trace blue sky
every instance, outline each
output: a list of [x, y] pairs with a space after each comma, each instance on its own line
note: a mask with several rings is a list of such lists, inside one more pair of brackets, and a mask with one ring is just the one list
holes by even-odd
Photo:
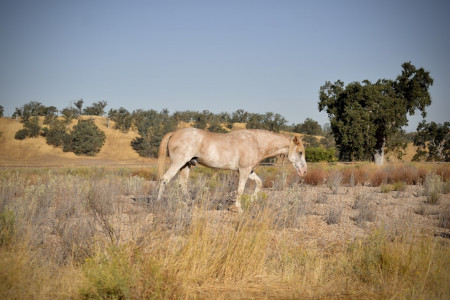
[[[449, 122], [450, 102], [450, 1], [167, 1], [37, 1], [7, 0], [0, 3], [0, 103], [5, 109], [5, 115], [10, 116], [16, 108], [33, 100], [61, 109], [82, 98], [86, 106], [101, 100], [108, 101], [107, 109], [124, 107], [130, 111], [140, 108], [161, 110], [166, 107], [171, 112], [187, 110], [208, 110], [215, 113], [230, 112], [240, 109], [255, 113], [273, 112], [281, 114], [291, 123], [300, 123], [309, 117], [323, 124], [329, 121], [326, 113], [317, 110], [319, 88], [327, 81], [341, 80], [346, 83], [365, 80], [375, 81], [380, 78], [395, 79], [401, 72], [401, 63], [408, 61], [429, 71], [435, 82], [431, 88], [432, 104], [428, 109], [427, 121]], [[409, 121], [408, 131], [414, 130], [421, 118], [419, 114]]]

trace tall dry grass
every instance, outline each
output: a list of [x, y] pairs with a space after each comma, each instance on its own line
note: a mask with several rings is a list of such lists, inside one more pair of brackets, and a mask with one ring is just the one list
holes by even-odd
[[380, 186], [383, 184], [393, 184], [399, 182], [409, 185], [414, 185], [423, 184], [426, 176], [432, 171], [441, 176], [444, 181], [450, 180], [450, 164], [403, 163], [387, 164], [384, 166], [375, 166], [374, 164], [364, 163], [349, 165], [342, 165], [338, 164], [332, 165], [318, 163], [308, 165], [308, 171], [303, 180], [306, 184], [314, 185], [329, 184], [331, 187], [336, 178], [343, 177], [340, 181], [342, 184], [350, 186], [360, 185], [373, 186]]
[[[147, 299], [202, 298], [226, 299], [247, 298], [296, 298], [311, 299], [344, 298], [442, 299], [449, 298], [450, 266], [448, 241], [424, 234], [413, 234], [406, 229], [391, 231], [386, 227], [374, 227], [358, 238], [325, 245], [309, 241], [300, 233], [306, 224], [303, 218], [312, 214], [311, 205], [326, 205], [324, 200], [317, 204], [317, 196], [310, 190], [318, 188], [291, 180], [286, 170], [261, 172], [267, 178], [273, 178], [272, 193], [263, 192], [257, 201], [244, 203], [245, 212], [241, 215], [230, 213], [225, 209], [230, 203], [236, 183], [236, 175], [226, 172], [212, 173], [208, 170], [198, 169], [193, 172], [189, 195], [183, 195], [176, 182], [171, 184], [163, 201], [155, 201], [154, 190], [142, 179], [149, 174], [129, 169], [89, 168], [0, 170], [0, 298], [63, 298]], [[358, 213], [355, 222], [362, 224], [373, 221], [373, 204], [371, 199], [362, 195], [356, 195], [354, 208]], [[337, 227], [344, 216], [337, 211], [323, 221]], [[346, 168], [335, 167], [323, 170], [326, 180], [331, 172], [348, 172]], [[348, 185], [343, 175], [339, 184]], [[328, 191], [328, 197], [340, 196]]]

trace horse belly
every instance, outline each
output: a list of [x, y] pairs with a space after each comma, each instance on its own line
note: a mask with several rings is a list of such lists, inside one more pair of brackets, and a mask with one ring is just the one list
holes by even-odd
[[205, 151], [199, 155], [198, 160], [200, 164], [213, 168], [221, 169], [238, 170], [239, 166], [238, 165], [239, 158], [238, 154], [234, 151], [228, 149], [224, 150], [214, 146], [210, 146], [205, 149]]

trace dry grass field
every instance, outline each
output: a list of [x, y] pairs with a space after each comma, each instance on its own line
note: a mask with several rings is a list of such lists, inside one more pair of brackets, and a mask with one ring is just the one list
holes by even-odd
[[288, 169], [262, 166], [258, 171], [266, 184], [257, 201], [252, 203], [244, 196], [244, 214], [238, 215], [227, 210], [237, 183], [236, 174], [201, 168], [194, 168], [188, 195], [183, 195], [175, 182], [170, 185], [166, 197], [160, 201], [155, 200], [155, 183], [145, 179], [153, 177], [154, 170], [122, 167], [10, 168], [0, 170], [0, 299], [68, 299], [179, 299], [268, 299], [448, 299], [450, 295], [450, 249], [449, 245], [450, 227], [449, 165], [396, 165], [380, 168], [368, 165], [334, 166], [315, 165], [303, 183]]
[[[170, 185], [163, 200], [155, 201], [155, 170], [150, 160], [144, 160], [133, 153], [129, 144], [136, 133], [123, 134], [107, 128], [103, 118], [96, 119], [97, 125], [108, 135], [105, 146], [96, 158], [78, 157], [47, 145], [43, 138], [15, 141], [13, 135], [22, 125], [14, 120], [0, 118], [0, 246], [0, 299], [320, 299], [450, 299], [450, 164], [397, 163], [379, 167], [366, 163], [351, 165], [310, 164], [307, 176], [300, 181], [290, 166], [261, 166], [256, 171], [264, 181], [264, 187], [257, 200], [252, 203], [247, 195], [243, 197], [244, 214], [240, 215], [228, 211], [237, 183], [237, 175], [231, 172], [215, 171], [201, 167], [194, 168], [191, 175], [188, 195], [182, 194], [175, 179]], [[250, 182], [246, 188], [250, 190], [254, 187]]]

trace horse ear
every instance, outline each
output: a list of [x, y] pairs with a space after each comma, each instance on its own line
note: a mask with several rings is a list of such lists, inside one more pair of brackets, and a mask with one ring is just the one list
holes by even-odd
[[294, 144], [299, 145], [300, 145], [302, 141], [301, 142], [301, 137], [295, 136], [294, 136], [293, 140]]

